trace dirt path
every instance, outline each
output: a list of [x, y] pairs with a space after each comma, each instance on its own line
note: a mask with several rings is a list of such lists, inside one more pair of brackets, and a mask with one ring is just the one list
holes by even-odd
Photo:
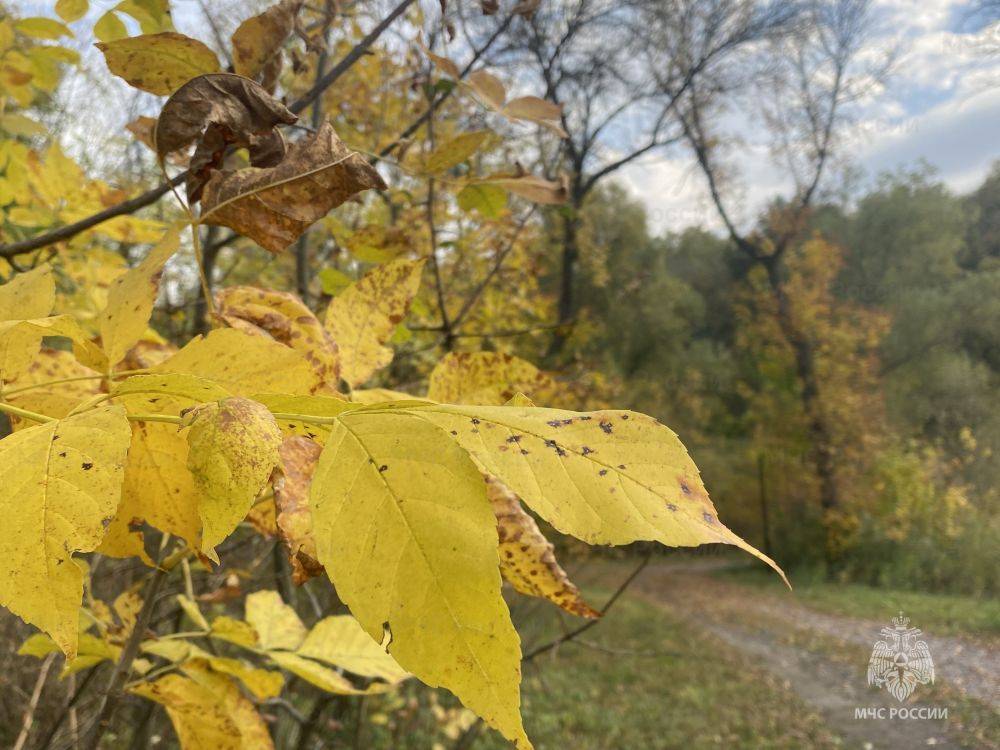
[[[933, 747], [967, 748], [950, 733], [944, 719], [888, 717], [890, 709], [908, 708], [943, 709], [948, 703], [927, 697], [927, 689], [920, 686], [907, 703], [901, 705], [886, 691], [868, 687], [866, 677], [868, 655], [884, 624], [819, 612], [796, 602], [792, 595], [779, 595], [712, 577], [710, 571], [726, 563], [707, 559], [651, 565], [635, 583], [636, 593], [747, 654], [766, 669], [783, 678], [791, 689], [855, 747], [881, 749]], [[1000, 654], [964, 639], [924, 634], [934, 661], [937, 680], [995, 709], [1000, 709]], [[855, 718], [855, 708], [884, 709], [885, 718]]]

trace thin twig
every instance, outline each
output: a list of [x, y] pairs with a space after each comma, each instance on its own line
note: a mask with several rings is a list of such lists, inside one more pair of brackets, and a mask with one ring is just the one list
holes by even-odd
[[133, 663], [152, 616], [160, 588], [168, 572], [166, 568], [161, 566], [169, 536], [165, 536], [161, 547], [157, 566], [152, 573], [144, 590], [142, 607], [136, 619], [134, 627], [116, 665], [92, 729], [84, 744], [85, 750], [96, 750], [103, 736], [109, 728], [115, 711], [122, 697], [125, 685], [131, 673]]
[[35, 711], [37, 707], [49, 670], [54, 659], [56, 653], [50, 653], [43, 662], [38, 674], [34, 688], [27, 708], [24, 715], [21, 730], [12, 750], [23, 750], [33, 723]]
[[[522, 657], [522, 662], [529, 662], [538, 656], [574, 639], [599, 623], [601, 619], [593, 619], [553, 640], [534, 649]], [[625, 592], [634, 580], [649, 563], [653, 552], [649, 551], [643, 558], [633, 571], [622, 582], [617, 589], [606, 602], [600, 611], [602, 617], [610, 611], [617, 601]]]
[[75, 709], [76, 704], [84, 693], [92, 680], [100, 669], [100, 664], [90, 669], [76, 687], [74, 691], [66, 705], [66, 710], [58, 715], [55, 721], [42, 740], [37, 746], [37, 750], [46, 750], [50, 745], [61, 726], [63, 721], [68, 717], [69, 713]]

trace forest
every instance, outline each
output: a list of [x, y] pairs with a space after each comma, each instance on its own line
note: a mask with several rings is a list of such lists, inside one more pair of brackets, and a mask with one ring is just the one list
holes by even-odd
[[[0, 2], [0, 509], [0, 742], [17, 750], [336, 748], [901, 747], [996, 747], [1000, 566], [1000, 152], [984, 154], [974, 187], [958, 190], [927, 156], [884, 170], [859, 162], [856, 123], [907, 63], [905, 47], [876, 34], [885, 5], [865, 0], [364, 0], [161, 0]], [[930, 638], [938, 673], [911, 671], [905, 689], [864, 678], [872, 640], [903, 609]], [[875, 726], [802, 686], [813, 680], [844, 686], [843, 702], [930, 700], [948, 721]], [[992, 64], [1000, 47], [1000, 9], [983, 1], [961, 16], [985, 44], [968, 54]], [[640, 181], [657, 159], [685, 165], [677, 185]], [[781, 189], [758, 187], [747, 154], [765, 153]], [[698, 195], [695, 216], [675, 208], [687, 192]]]

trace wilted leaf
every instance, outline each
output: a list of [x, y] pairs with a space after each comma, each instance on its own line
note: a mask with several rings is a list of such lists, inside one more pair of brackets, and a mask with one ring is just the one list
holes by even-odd
[[424, 420], [397, 413], [360, 411], [345, 413], [332, 428], [314, 477], [310, 500], [319, 557], [343, 599], [366, 632], [380, 642], [386, 627], [391, 635], [389, 651], [399, 664], [429, 685], [448, 687], [468, 707], [522, 747], [531, 747], [522, 728], [519, 710], [520, 659], [518, 638], [500, 593], [495, 519], [486, 500], [482, 477], [464, 452], [446, 434]]
[[391, 684], [398, 683], [409, 676], [387, 652], [384, 648], [367, 634], [352, 616], [340, 615], [319, 620], [309, 633], [296, 653], [346, 670], [361, 676], [381, 679]]
[[566, 611], [582, 617], [596, 618], [601, 615], [584, 601], [578, 589], [570, 580], [555, 558], [553, 545], [542, 534], [535, 521], [522, 507], [516, 495], [492, 477], [487, 479], [487, 492], [497, 519], [501, 572], [504, 578], [518, 591], [524, 594], [547, 599]]
[[252, 137], [268, 135], [278, 124], [291, 124], [298, 118], [256, 83], [244, 77], [226, 73], [213, 73], [190, 80], [173, 93], [164, 105], [158, 120], [156, 131], [156, 151], [161, 158], [196, 141], [209, 126], [214, 124], [225, 128], [234, 143], [249, 145]]
[[295, 583], [300, 584], [324, 571], [318, 561], [308, 504], [310, 483], [321, 451], [320, 445], [305, 436], [291, 436], [284, 439], [279, 450], [280, 462], [273, 476], [274, 498], [277, 513], [276, 522], [278, 533], [288, 551]]
[[207, 666], [192, 662], [184, 665], [182, 674], [169, 674], [152, 682], [143, 682], [130, 688], [130, 692], [154, 701], [164, 706], [171, 720], [181, 746], [186, 749], [190, 748], [220, 750], [269, 750], [274, 746], [266, 726], [251, 702], [243, 696], [235, 683], [228, 677], [215, 673]]
[[283, 44], [293, 30], [296, 16], [302, 4], [301, 0], [282, 0], [262, 13], [245, 20], [237, 29], [232, 36], [233, 62], [236, 73], [250, 78], [256, 78], [264, 68], [280, 51]]
[[474, 131], [460, 134], [446, 141], [436, 148], [428, 157], [424, 168], [427, 173], [433, 174], [448, 170], [464, 161], [474, 154], [490, 136], [489, 131]]
[[294, 651], [302, 644], [308, 630], [293, 609], [282, 601], [280, 595], [275, 591], [259, 591], [246, 596], [246, 621], [257, 633], [259, 647], [269, 651], [277, 649]]
[[136, 88], [157, 95], [169, 95], [194, 77], [219, 71], [219, 63], [215, 53], [200, 41], [176, 32], [162, 32], [98, 43], [97, 47], [103, 52], [109, 70]]
[[277, 461], [281, 435], [273, 416], [263, 405], [245, 398], [233, 397], [195, 407], [185, 415], [185, 424], [191, 425], [187, 437], [189, 448], [187, 464], [200, 491], [198, 510], [202, 525], [201, 550], [214, 560], [214, 547], [222, 542], [246, 516], [257, 495], [266, 483]]
[[219, 329], [211, 332], [205, 337], [196, 337], [177, 353], [154, 368], [155, 372], [192, 374], [221, 385], [233, 395], [251, 396], [256, 393], [275, 393], [298, 394], [310, 393], [321, 384], [315, 370], [300, 353], [273, 340], [234, 329]]
[[430, 375], [428, 387], [428, 398], [439, 403], [462, 404], [502, 405], [519, 393], [531, 395], [550, 394], [555, 386], [552, 379], [526, 360], [507, 354], [492, 352], [451, 352], [440, 360]]
[[332, 300], [327, 310], [324, 326], [339, 347], [342, 379], [353, 387], [365, 381], [377, 370], [391, 362], [393, 354], [392, 350], [384, 346], [397, 326], [405, 317], [411, 301], [418, 291], [423, 267], [425, 260], [399, 260], [376, 268]]
[[101, 344], [111, 366], [117, 364], [146, 331], [159, 288], [159, 279], [166, 261], [175, 253], [179, 245], [179, 230], [171, 229], [137, 266], [125, 272], [113, 280], [109, 287], [107, 305], [98, 316], [98, 324], [101, 337]]
[[289, 246], [313, 223], [354, 195], [369, 188], [385, 189], [385, 183], [367, 160], [344, 146], [329, 123], [325, 123], [316, 134], [291, 146], [284, 160], [272, 169], [249, 168], [236, 171], [215, 172], [203, 189], [201, 222], [226, 226], [250, 238], [275, 254]]
[[0, 603], [26, 621], [48, 633], [70, 660], [77, 655], [78, 613], [83, 593], [83, 575], [73, 553], [96, 550], [107, 524], [116, 511], [121, 492], [125, 459], [131, 429], [121, 406], [109, 406], [21, 430], [0, 441], [0, 514], [5, 520], [5, 532], [0, 539]]
[[336, 388], [339, 375], [339, 364], [337, 346], [307, 305], [292, 293], [246, 286], [226, 288], [217, 294], [217, 315], [230, 326], [250, 334], [268, 337], [298, 351], [310, 362], [321, 382]]

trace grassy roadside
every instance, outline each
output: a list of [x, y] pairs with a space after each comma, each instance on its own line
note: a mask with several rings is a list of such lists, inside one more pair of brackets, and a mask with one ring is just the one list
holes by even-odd
[[[990, 638], [1000, 638], [1000, 601], [973, 597], [876, 588], [857, 584], [839, 584], [816, 580], [807, 576], [793, 575], [791, 579], [797, 601], [822, 612], [878, 621], [886, 618], [886, 613], [901, 610], [922, 628], [937, 635], [970, 635]], [[721, 570], [717, 575], [740, 585], [779, 591], [784, 587], [766, 572], [750, 569]]]
[[[614, 748], [710, 748], [719, 747], [764, 748], [837, 748], [837, 740], [817, 717], [774, 679], [752, 667], [741, 655], [697, 634], [652, 605], [626, 596], [603, 622], [576, 642], [568, 643], [526, 667], [523, 688], [523, 711], [526, 727], [538, 750], [572, 748], [583, 750]], [[548, 611], [520, 628], [527, 645], [541, 643], [560, 633], [558, 616]], [[507, 747], [497, 735], [483, 736], [473, 747], [481, 749]], [[606, 599], [604, 592], [589, 591], [592, 602]]]
[[[653, 605], [626, 594], [604, 620], [577, 641], [567, 643], [525, 665], [522, 689], [522, 710], [526, 728], [537, 750], [608, 750], [612, 748], [642, 748], [646, 750], [692, 749], [725, 747], [823, 750], [842, 746], [821, 720], [775, 679], [756, 668], [740, 654], [698, 634]], [[408, 697], [369, 700], [367, 732], [362, 747], [400, 750], [452, 750], [468, 716], [445, 691], [434, 691], [412, 684]], [[584, 621], [563, 616], [550, 604], [520, 599], [513, 608], [526, 652]], [[497, 733], [483, 729], [465, 750], [508, 750], [510, 746]], [[599, 604], [605, 601], [610, 590], [587, 587], [588, 601]], [[412, 720], [397, 724], [408, 710], [388, 705], [397, 701], [413, 706]], [[348, 739], [353, 732], [345, 731], [331, 736]]]

